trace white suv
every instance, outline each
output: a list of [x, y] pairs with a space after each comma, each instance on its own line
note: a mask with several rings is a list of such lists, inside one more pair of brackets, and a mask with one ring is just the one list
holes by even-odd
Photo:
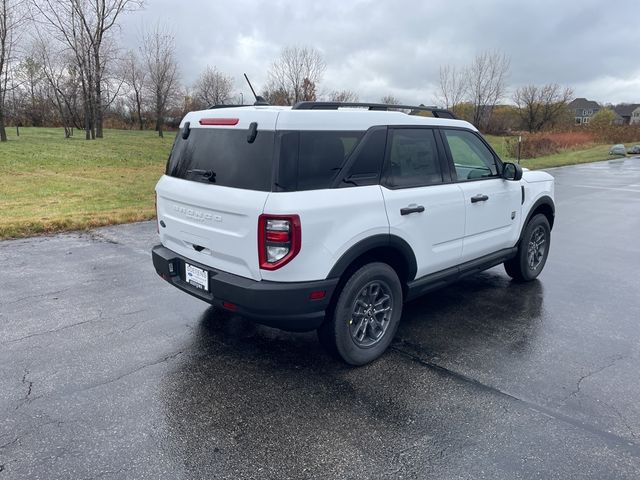
[[[212, 109], [189, 113], [182, 122], [163, 177], [156, 186], [158, 226], [161, 244], [153, 248], [153, 263], [158, 273], [174, 286], [213, 305], [271, 326], [300, 332], [317, 329], [321, 342], [351, 365], [363, 365], [380, 356], [390, 344], [398, 326], [404, 302], [465, 276], [504, 263], [508, 275], [518, 280], [532, 280], [540, 274], [547, 258], [555, 211], [553, 177], [543, 172], [524, 171], [519, 165], [503, 162], [471, 124], [456, 119], [447, 111], [422, 107], [304, 102], [291, 107], [253, 106]], [[427, 109], [432, 116], [414, 115]]]

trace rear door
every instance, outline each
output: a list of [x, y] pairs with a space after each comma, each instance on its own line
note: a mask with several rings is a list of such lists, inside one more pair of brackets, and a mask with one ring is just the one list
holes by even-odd
[[[257, 234], [258, 218], [269, 195], [272, 183], [275, 120], [278, 112], [268, 112], [251, 109], [213, 110], [209, 118], [200, 118], [191, 114], [184, 121], [178, 134], [167, 165], [166, 172], [156, 186], [159, 231], [162, 244], [177, 253], [202, 264], [234, 274], [257, 280], [261, 278], [258, 259]], [[257, 122], [258, 133], [253, 142], [247, 140], [251, 122]], [[189, 121], [188, 135], [181, 135]]]
[[436, 131], [432, 128], [394, 127], [389, 129], [382, 190], [391, 234], [399, 236], [408, 242], [414, 251], [417, 263], [417, 278], [457, 265], [461, 256], [464, 230], [465, 210], [463, 193], [457, 184], [450, 182], [444, 151]]
[[519, 232], [522, 196], [520, 182], [509, 181], [502, 178], [499, 173], [500, 168], [496, 156], [476, 133], [465, 129], [441, 129], [443, 142], [452, 161], [452, 175], [463, 192], [466, 214], [466, 221], [461, 261], [465, 262], [514, 246]]

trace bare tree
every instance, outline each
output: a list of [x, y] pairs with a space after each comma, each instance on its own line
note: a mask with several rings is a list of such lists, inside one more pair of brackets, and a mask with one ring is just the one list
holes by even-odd
[[94, 110], [95, 134], [97, 138], [103, 138], [103, 112], [105, 105], [103, 101], [103, 77], [105, 70], [105, 59], [103, 53], [106, 35], [116, 24], [118, 18], [123, 11], [134, 10], [142, 6], [142, 0], [69, 0], [82, 28], [89, 45], [92, 57], [91, 65], [93, 69], [92, 76], [93, 81], [91, 87], [94, 91]]
[[358, 94], [350, 90], [343, 90], [339, 91], [334, 91], [329, 94], [330, 101], [346, 103], [350, 103], [358, 102], [359, 100]]
[[384, 104], [391, 105], [400, 105], [402, 102], [396, 97], [390, 94], [384, 95], [386, 96], [381, 97], [380, 102]]
[[220, 105], [228, 103], [232, 95], [233, 83], [232, 77], [226, 75], [215, 68], [207, 67], [199, 77], [194, 86], [194, 98], [206, 108], [213, 105]]
[[306, 47], [290, 46], [283, 49], [279, 58], [273, 63], [269, 72], [269, 84], [266, 92], [276, 92], [284, 97], [285, 103], [292, 104], [304, 100], [315, 99], [316, 88], [321, 80], [326, 68], [326, 64], [320, 52], [313, 47]]
[[445, 108], [450, 110], [455, 114], [461, 103], [464, 101], [467, 90], [468, 83], [465, 74], [464, 70], [459, 70], [454, 66], [446, 65], [439, 68], [439, 89], [436, 102]]
[[163, 129], [165, 116], [170, 98], [175, 94], [178, 86], [178, 68], [175, 51], [175, 40], [173, 34], [167, 29], [157, 24], [154, 30], [143, 35], [143, 44], [141, 49], [147, 73], [148, 89], [153, 101], [156, 119], [156, 128], [159, 136], [163, 138]]
[[82, 128], [83, 124], [82, 113], [81, 83], [80, 74], [76, 65], [74, 55], [67, 51], [52, 51], [52, 46], [44, 40], [39, 40], [34, 46], [34, 54], [41, 66], [43, 75], [49, 87], [49, 100], [57, 112], [65, 131], [65, 138], [72, 137], [74, 128]]
[[30, 0], [39, 20], [57, 33], [58, 39], [67, 44], [73, 52], [82, 75], [82, 84], [85, 108], [85, 128], [87, 138], [103, 138], [103, 109], [114, 99], [104, 100], [104, 78], [107, 61], [109, 57], [107, 50], [113, 47], [113, 43], [108, 41], [109, 32], [117, 25], [117, 20], [123, 12], [140, 8], [143, 4], [143, 0]]
[[0, 0], [0, 141], [5, 142], [7, 139], [5, 125], [5, 103], [9, 82], [10, 65], [13, 60], [14, 51], [18, 38], [20, 27], [24, 20], [23, 4], [23, 0]]
[[145, 86], [147, 79], [147, 70], [141, 65], [140, 61], [135, 52], [131, 51], [123, 58], [123, 78], [130, 90], [129, 97], [130, 104], [136, 114], [140, 130], [144, 130], [144, 123], [142, 115], [143, 95]]
[[504, 53], [497, 52], [484, 52], [477, 54], [465, 73], [468, 80], [468, 97], [473, 106], [474, 111], [473, 118], [473, 123], [479, 128], [484, 128], [490, 120], [493, 109], [498, 102], [504, 97], [506, 89], [506, 81], [510, 63], [509, 59]]
[[75, 8], [75, 0], [30, 0], [34, 10], [34, 16], [44, 30], [36, 29], [36, 35], [42, 45], [48, 45], [53, 39], [66, 46], [74, 60], [80, 83], [82, 95], [83, 122], [86, 140], [96, 138], [94, 111], [95, 113], [94, 76], [95, 72], [91, 44]]
[[533, 85], [526, 85], [516, 90], [513, 99], [517, 107], [517, 112], [523, 123], [529, 132], [539, 131], [550, 125], [552, 125], [562, 117], [566, 110], [566, 108], [573, 96], [573, 92], [571, 88], [563, 88], [557, 84], [547, 84], [540, 87]]

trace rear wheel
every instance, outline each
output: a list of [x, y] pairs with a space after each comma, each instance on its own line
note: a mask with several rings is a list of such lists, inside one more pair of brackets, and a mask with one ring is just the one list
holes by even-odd
[[544, 267], [548, 256], [550, 244], [550, 227], [547, 218], [542, 214], [537, 214], [530, 220], [525, 229], [521, 240], [519, 244], [516, 256], [504, 263], [505, 269], [508, 275], [516, 280], [523, 281], [530, 281], [536, 278], [540, 274]]
[[360, 268], [348, 279], [339, 295], [335, 306], [323, 325], [318, 330], [319, 339], [327, 349], [337, 354], [346, 362], [352, 365], [363, 365], [376, 359], [382, 355], [392, 341], [398, 326], [402, 312], [402, 288], [397, 275], [391, 267], [384, 263], [371, 263]]

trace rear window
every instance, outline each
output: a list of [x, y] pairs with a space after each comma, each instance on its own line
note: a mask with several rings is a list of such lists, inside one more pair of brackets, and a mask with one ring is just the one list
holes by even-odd
[[274, 142], [274, 131], [259, 131], [253, 143], [247, 141], [247, 129], [199, 128], [192, 128], [187, 139], [182, 139], [182, 133], [178, 132], [167, 165], [166, 174], [174, 177], [229, 187], [253, 190], [271, 191]]
[[362, 131], [297, 131], [293, 132], [281, 132], [279, 147], [279, 168], [277, 186], [280, 190], [289, 191], [295, 191], [330, 188], [341, 168], [364, 134]]

